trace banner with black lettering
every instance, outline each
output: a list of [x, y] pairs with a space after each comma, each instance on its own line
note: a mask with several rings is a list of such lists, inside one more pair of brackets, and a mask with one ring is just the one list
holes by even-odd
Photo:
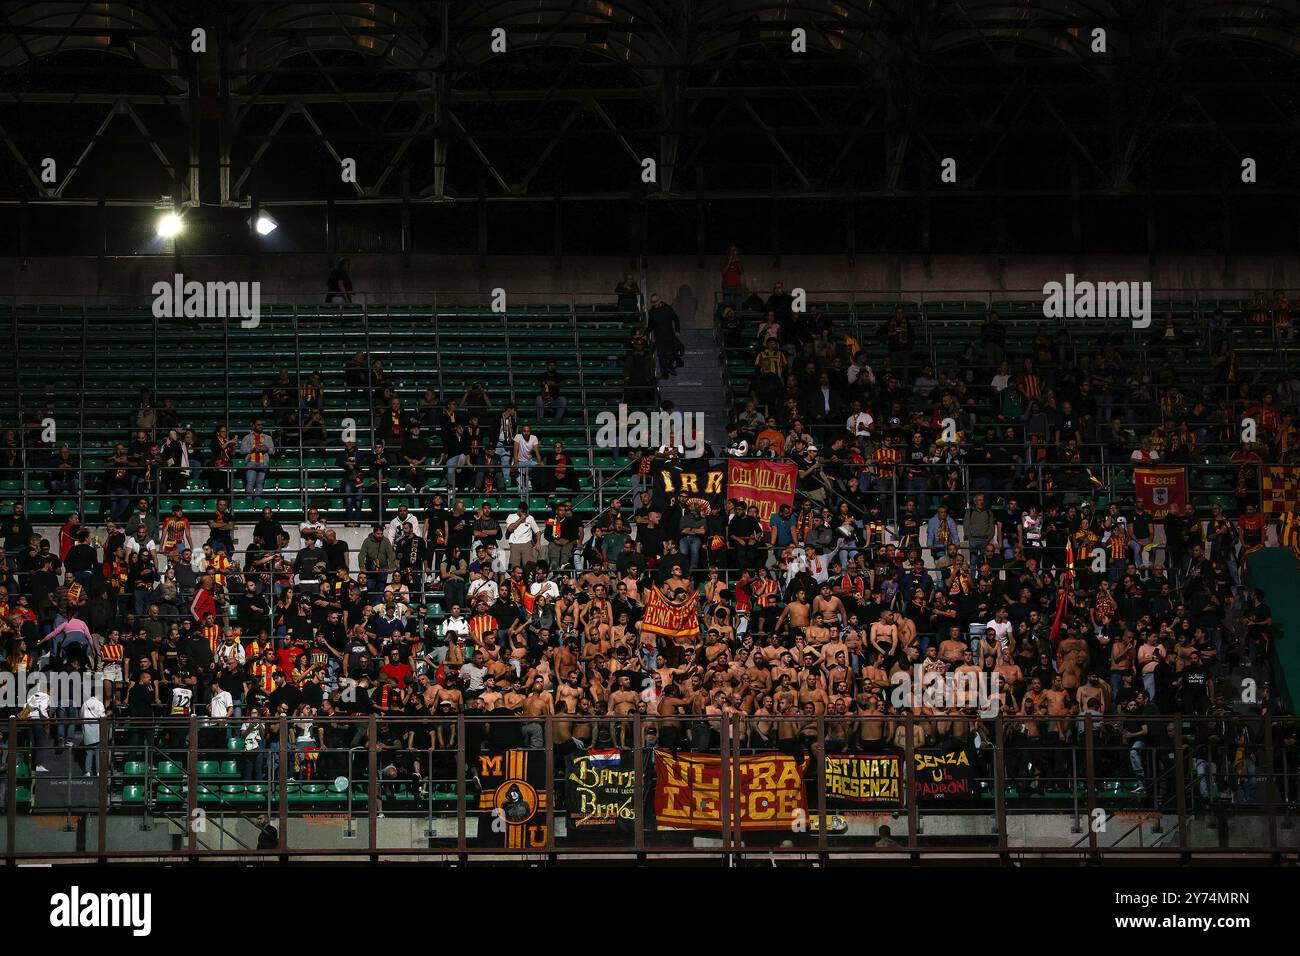
[[827, 807], [838, 810], [869, 807], [903, 807], [903, 753], [884, 751], [868, 754], [835, 754], [826, 756], [826, 789]]
[[721, 506], [726, 500], [726, 466], [722, 464], [711, 464], [708, 459], [679, 459], [656, 457], [651, 465], [650, 474], [653, 481], [652, 506], [659, 509], [666, 508], [678, 494], [684, 494], [689, 501], [699, 500], [711, 506]]
[[479, 844], [520, 850], [545, 847], [547, 843], [546, 811], [549, 800], [544, 753], [539, 750], [508, 750], [473, 755], [480, 784], [478, 834]]
[[635, 822], [634, 800], [637, 774], [633, 752], [616, 750], [590, 750], [566, 758], [564, 798], [568, 826], [597, 831], [632, 830]]

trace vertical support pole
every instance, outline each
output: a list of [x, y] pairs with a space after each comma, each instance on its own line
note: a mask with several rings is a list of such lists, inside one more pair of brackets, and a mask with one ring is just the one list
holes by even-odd
[[186, 827], [187, 831], [187, 846], [190, 851], [196, 851], [198, 843], [195, 822], [198, 809], [198, 760], [199, 754], [197, 736], [197, 717], [191, 713], [188, 720], [187, 811]]
[[[720, 829], [724, 854], [731, 850], [731, 815], [732, 795], [729, 750], [730, 743], [729, 722], [724, 718], [719, 720], [720, 743], [719, 784], [719, 800]], [[708, 718], [704, 715], [703, 720], [707, 727]]]
[[373, 713], [368, 719], [367, 737], [368, 831], [368, 848], [373, 856], [377, 848], [377, 824], [379, 803], [381, 796], [378, 782], [377, 749], [377, 722]]
[[919, 823], [919, 812], [916, 799], [915, 744], [913, 735], [915, 730], [915, 716], [910, 713], [903, 718], [905, 722], [905, 750], [904, 754], [906, 777], [905, 775], [906, 787], [905, 797], [908, 816], [908, 848], [914, 850], [917, 846]]
[[634, 770], [633, 785], [634, 847], [639, 852], [644, 851], [645, 839], [644, 791], [645, 792], [644, 728], [640, 712], [634, 710], [633, 737], [633, 766]]
[[278, 742], [279, 748], [278, 771], [278, 827], [279, 835], [278, 848], [282, 853], [288, 849], [287, 833], [288, 819], [287, 789], [288, 779], [288, 717], [281, 716], [278, 721]]
[[826, 726], [826, 720], [823, 714], [818, 720], [818, 758], [816, 762], [817, 786], [817, 798], [819, 822], [818, 833], [818, 849], [823, 856], [828, 852], [829, 846], [826, 781], [827, 777]]
[[1009, 848], [1009, 835], [1007, 831], [1006, 799], [1005, 734], [1005, 722], [1001, 707], [995, 716], [994, 777], [995, 803], [995, 814], [998, 842], [998, 849], [1004, 860]]
[[1086, 812], [1087, 820], [1089, 848], [1093, 851], [1097, 851], [1097, 832], [1093, 822], [1093, 813], [1098, 807], [1096, 788], [1095, 763], [1095, 734], [1092, 720], [1088, 719], [1085, 723], [1085, 760], [1086, 782], [1087, 808]]
[[1188, 849], [1189, 837], [1187, 823], [1186, 788], [1185, 758], [1186, 748], [1183, 724], [1182, 719], [1174, 720], [1175, 777], [1176, 795], [1176, 809], [1178, 817], [1178, 835], [1180, 850]]
[[1264, 799], [1268, 833], [1268, 851], [1275, 852], [1278, 847], [1278, 829], [1276, 813], [1275, 764], [1273, 743], [1274, 733], [1272, 715], [1266, 715], [1263, 720], [1263, 753], [1264, 781]]
[[456, 757], [458, 818], [457, 823], [457, 850], [462, 853], [466, 848], [466, 804], [467, 798], [466, 775], [465, 722], [463, 714], [456, 717], [457, 747]]
[[102, 717], [97, 720], [100, 735], [99, 744], [98, 817], [97, 850], [102, 856], [107, 850], [107, 824], [109, 805], [109, 792], [111, 780], [111, 754], [109, 737], [112, 731], [112, 725], [108, 717]]
[[12, 716], [8, 719], [6, 762], [6, 792], [5, 796], [7, 841], [5, 850], [11, 861], [16, 850], [16, 799], [17, 783], [16, 779], [18, 742], [17, 723], [16, 717]]
[[555, 793], [555, 770], [553, 728], [553, 717], [549, 716], [544, 721], [545, 769], [548, 792], [547, 796], [545, 814], [546, 832], [546, 850], [554, 850], [554, 815]]

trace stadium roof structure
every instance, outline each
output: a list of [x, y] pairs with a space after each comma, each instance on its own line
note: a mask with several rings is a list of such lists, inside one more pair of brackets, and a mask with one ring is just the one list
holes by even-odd
[[[1293, 245], [1300, 187], [1300, 0], [498, 0], [281, 3], [244, 1], [0, 2], [0, 205], [178, 206], [319, 206], [532, 203], [555, 209], [577, 202], [613, 203], [625, 218], [660, 217], [689, 244], [701, 236], [706, 209], [736, 204], [741, 224], [764, 235], [831, 228], [838, 242], [859, 226], [886, 231], [894, 220], [920, 223], [927, 247], [932, 205], [970, 203], [971, 224], [1006, 240], [998, 209], [1060, 209], [1078, 242], [1087, 216], [1105, 214], [1141, 222], [1159, 202], [1262, 203], [1281, 216]], [[882, 202], [871, 222], [852, 224], [863, 201]], [[356, 182], [343, 181], [342, 160], [356, 160]], [[57, 177], [42, 179], [43, 158], [56, 157]], [[943, 160], [955, 160], [955, 183], [940, 179]], [[1254, 160], [1256, 182], [1240, 179], [1244, 161]], [[195, 52], [195, 29], [204, 31], [205, 52]], [[1232, 230], [1226, 211], [1216, 229]], [[792, 218], [790, 201], [806, 202]]]

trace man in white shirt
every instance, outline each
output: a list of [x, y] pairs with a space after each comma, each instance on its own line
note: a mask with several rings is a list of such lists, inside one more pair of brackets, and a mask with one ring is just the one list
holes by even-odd
[[491, 566], [486, 566], [480, 569], [480, 577], [469, 585], [467, 592], [469, 598], [473, 599], [481, 596], [490, 604], [496, 602], [499, 594], [499, 589], [493, 577], [493, 572]]
[[530, 489], [530, 471], [534, 466], [543, 464], [539, 440], [531, 432], [531, 427], [525, 424], [514, 439], [511, 463], [517, 474], [517, 488], [526, 499]]
[[986, 629], [994, 632], [1001, 645], [1005, 648], [1010, 646], [1010, 639], [1014, 625], [1009, 619], [1009, 611], [1005, 608], [999, 608], [995, 613], [994, 618], [985, 625]]
[[150, 553], [157, 555], [159, 548], [157, 541], [149, 537], [143, 524], [138, 526], [134, 535], [128, 536], [122, 544], [128, 553]]
[[304, 543], [309, 539], [322, 540], [323, 535], [328, 526], [327, 522], [319, 515], [318, 509], [312, 507], [307, 514], [307, 519], [299, 526], [300, 537]]
[[401, 535], [404, 524], [409, 521], [414, 528], [419, 528], [419, 521], [409, 513], [407, 505], [403, 504], [398, 506], [397, 514], [386, 526], [384, 533], [390, 542], [395, 544]]
[[1149, 438], [1143, 438], [1140, 443], [1140, 447], [1132, 452], [1130, 457], [1131, 461], [1138, 462], [1152, 462], [1160, 460], [1160, 454], [1151, 447], [1151, 442]]
[[26, 700], [24, 709], [27, 713], [28, 719], [32, 720], [32, 746], [36, 761], [35, 772], [40, 773], [50, 772], [45, 763], [52, 755], [51, 742], [46, 722], [50, 716], [50, 695], [38, 684], [31, 692]]
[[83, 761], [83, 769], [86, 776], [93, 776], [98, 774], [100, 767], [99, 756], [100, 730], [99, 719], [106, 715], [106, 709], [97, 692], [93, 692], [82, 705], [81, 712], [83, 723], [82, 745], [84, 750]]
[[521, 502], [518, 506], [516, 515], [507, 522], [506, 533], [510, 551], [509, 565], [511, 568], [536, 563], [536, 544], [541, 531], [529, 511], [528, 506]]
[[852, 414], [846, 419], [846, 428], [850, 434], [856, 436], [863, 435], [870, 437], [872, 426], [874, 422], [873, 416], [869, 412], [861, 408], [859, 401], [854, 401], [851, 406]]

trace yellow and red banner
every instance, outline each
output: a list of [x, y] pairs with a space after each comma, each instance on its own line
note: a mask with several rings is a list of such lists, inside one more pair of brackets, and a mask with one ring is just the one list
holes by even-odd
[[[730, 824], [743, 830], [790, 830], [797, 821], [807, 821], [807, 810], [803, 773], [805, 766], [786, 754], [767, 752], [740, 757], [739, 789], [729, 788], [726, 810]], [[723, 809], [721, 763], [718, 755], [655, 750], [656, 782], [655, 809], [657, 829], [686, 829], [721, 830]]]
[[676, 639], [698, 639], [700, 629], [699, 614], [699, 593], [693, 587], [688, 589], [684, 601], [680, 603], [674, 603], [655, 585], [651, 590], [647, 600], [641, 626], [642, 633], [658, 634]]
[[1182, 466], [1170, 467], [1144, 467], [1136, 467], [1134, 476], [1136, 496], [1156, 520], [1163, 520], [1175, 505], [1181, 510], [1187, 501], [1186, 470]]
[[765, 531], [770, 530], [769, 517], [783, 504], [793, 505], [797, 472], [796, 463], [785, 461], [732, 459], [728, 464], [728, 498], [745, 501], [746, 507], [753, 506], [758, 508], [759, 518]]
[[1300, 467], [1290, 466], [1266, 466], [1261, 469], [1263, 500], [1263, 513], [1270, 518], [1289, 514], [1300, 513]]

